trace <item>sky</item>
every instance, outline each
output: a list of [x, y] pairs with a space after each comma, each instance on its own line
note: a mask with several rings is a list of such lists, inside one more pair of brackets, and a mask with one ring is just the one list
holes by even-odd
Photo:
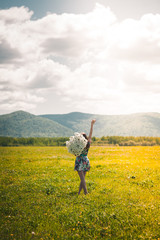
[[87, 113], [111, 115], [136, 113], [141, 112], [160, 112], [160, 0], [83, 0], [79, 1], [71, 0], [0, 0], [0, 114], [5, 114], [19, 110], [23, 110], [37, 115], [42, 114], [62, 114], [72, 112], [83, 112]]

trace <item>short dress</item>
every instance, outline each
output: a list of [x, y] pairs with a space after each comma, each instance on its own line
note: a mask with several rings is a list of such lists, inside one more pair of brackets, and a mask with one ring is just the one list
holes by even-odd
[[85, 172], [90, 170], [90, 164], [89, 160], [87, 156], [90, 146], [90, 142], [87, 143], [89, 143], [86, 149], [85, 147], [84, 149], [80, 155], [81, 156], [78, 156], [76, 157], [74, 170], [79, 171], [85, 171]]

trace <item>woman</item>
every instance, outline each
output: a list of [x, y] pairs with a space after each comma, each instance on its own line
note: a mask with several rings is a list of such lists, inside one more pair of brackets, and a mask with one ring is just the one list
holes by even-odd
[[95, 119], [91, 121], [91, 126], [90, 130], [89, 137], [84, 133], [81, 134], [88, 140], [88, 142], [86, 146], [83, 150], [81, 154], [79, 155], [81, 156], [76, 157], [75, 164], [75, 168], [74, 168], [78, 173], [81, 181], [80, 183], [79, 190], [78, 194], [81, 194], [80, 193], [83, 188], [85, 195], [88, 193], [87, 190], [85, 179], [86, 172], [90, 170], [90, 165], [88, 157], [87, 158], [88, 151], [90, 147], [92, 135], [93, 130], [93, 126], [96, 121]]

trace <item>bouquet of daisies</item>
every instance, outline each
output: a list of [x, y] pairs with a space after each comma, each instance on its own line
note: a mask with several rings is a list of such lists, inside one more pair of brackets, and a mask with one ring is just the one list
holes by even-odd
[[74, 132], [74, 136], [72, 136], [68, 139], [70, 140], [66, 142], [66, 145], [68, 149], [68, 153], [69, 151], [70, 153], [76, 155], [74, 156], [79, 156], [82, 152], [83, 150], [86, 146], [88, 141], [87, 140], [82, 134], [76, 132], [75, 134]]

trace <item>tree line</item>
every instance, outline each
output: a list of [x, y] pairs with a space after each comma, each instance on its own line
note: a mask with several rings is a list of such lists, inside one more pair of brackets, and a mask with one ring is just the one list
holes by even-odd
[[[116, 136], [104, 136], [100, 138], [96, 137], [92, 137], [92, 145], [100, 146], [105, 145], [128, 146], [151, 146], [160, 145], [160, 137], [136, 137], [128, 136], [130, 137]], [[4, 137], [0, 137], [0, 146], [65, 146], [67, 141], [70, 139], [67, 137], [56, 137], [52, 138], [42, 137], [34, 137], [24, 138]]]
[[109, 145], [126, 146], [151, 146], [160, 145], [160, 137], [140, 137], [126, 136], [128, 137], [120, 136], [104, 136], [100, 138], [99, 139], [94, 137], [93, 138], [94, 141], [93, 142], [95, 141], [96, 145]]

